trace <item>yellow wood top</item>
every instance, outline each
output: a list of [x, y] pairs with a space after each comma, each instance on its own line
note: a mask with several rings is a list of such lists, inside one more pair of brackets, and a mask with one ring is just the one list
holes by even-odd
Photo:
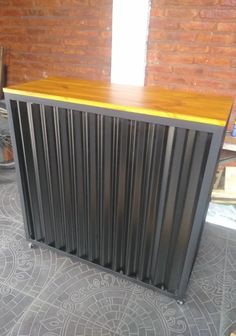
[[139, 87], [114, 84], [107, 84], [102, 82], [78, 80], [69, 78], [54, 77], [9, 87], [10, 88], [4, 88], [4, 92], [26, 96], [50, 99], [58, 101], [67, 102], [118, 110], [126, 112], [130, 112], [189, 121], [220, 126], [225, 126], [227, 122], [233, 101], [230, 97], [183, 92], [152, 87]]

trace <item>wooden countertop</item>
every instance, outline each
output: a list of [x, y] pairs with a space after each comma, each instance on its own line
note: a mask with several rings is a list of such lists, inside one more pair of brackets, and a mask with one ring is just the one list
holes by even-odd
[[111, 109], [156, 116], [214, 125], [221, 126], [225, 126], [227, 122], [233, 102], [232, 98], [222, 96], [201, 94], [169, 90], [152, 87], [139, 87], [105, 83], [96, 81], [90, 81], [78, 80], [70, 78], [53, 77], [53, 78], [44, 79], [10, 87], [4, 88], [4, 92], [14, 94], [74, 103]]

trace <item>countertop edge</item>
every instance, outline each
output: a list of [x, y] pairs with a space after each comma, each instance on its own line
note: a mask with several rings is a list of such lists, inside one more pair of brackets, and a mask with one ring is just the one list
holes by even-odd
[[[50, 100], [70, 103], [77, 104], [94, 107], [104, 108], [112, 110], [117, 110], [129, 113], [134, 113], [172, 119], [180, 120], [188, 122], [193, 122], [221, 127], [225, 127], [227, 124], [227, 120], [222, 120], [209, 118], [205, 117], [206, 118], [196, 116], [191, 114], [187, 116], [185, 114], [181, 115], [181, 113], [175, 113], [171, 112], [140, 108], [141, 107], [134, 107], [123, 105], [118, 105], [96, 101], [93, 101], [75, 98], [66, 97], [47, 94], [27, 91], [14, 89], [9, 87], [10, 88], [6, 87], [2, 89], [4, 93], [30, 97]], [[224, 96], [229, 99], [229, 112], [232, 107], [233, 103], [233, 99], [230, 97]]]

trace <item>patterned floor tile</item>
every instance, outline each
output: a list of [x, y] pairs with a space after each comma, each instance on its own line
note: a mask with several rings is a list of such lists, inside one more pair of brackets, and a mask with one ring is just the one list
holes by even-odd
[[226, 264], [224, 284], [223, 301], [222, 305], [221, 324], [221, 335], [229, 335], [231, 331], [236, 331], [236, 241], [232, 240], [228, 240], [227, 253], [227, 257], [226, 255], [227, 260]]
[[77, 315], [95, 323], [100, 326], [104, 327], [112, 332], [115, 332], [134, 288], [134, 284], [110, 273], [104, 272], [99, 270], [94, 267], [81, 262], [79, 262], [70, 264], [60, 272], [56, 276], [39, 296], [40, 299], [56, 306], [69, 312]]
[[24, 231], [8, 219], [0, 219], [0, 281], [18, 290], [22, 291], [28, 295], [36, 296], [48, 282], [67, 258], [60, 255], [55, 252], [53, 252], [46, 248], [41, 248], [37, 247], [33, 249], [30, 248], [24, 236]]
[[0, 335], [3, 336], [7, 335], [8, 333], [14, 326], [19, 320], [24, 313], [33, 301], [33, 298], [22, 293], [0, 282]]
[[23, 223], [22, 213], [21, 210], [20, 199], [16, 183], [14, 181], [13, 183], [1, 184], [0, 185], [0, 216], [3, 217], [13, 219], [14, 221], [18, 221], [21, 223]]
[[30, 307], [21, 320], [15, 326], [11, 331], [8, 336], [115, 336], [112, 332], [91, 322], [86, 320], [82, 316], [77, 316], [63, 310], [61, 310], [39, 300], [36, 300]]
[[219, 227], [214, 225], [209, 224], [206, 225], [203, 233], [199, 251], [197, 257], [192, 274], [192, 278], [196, 280], [198, 279], [202, 279], [217, 275], [224, 270], [225, 262], [226, 251], [227, 241], [227, 233]]
[[177, 304], [175, 300], [169, 298], [155, 291], [138, 286], [135, 287], [121, 320], [117, 330], [117, 334], [124, 336], [170, 336], [178, 335], [187, 336], [192, 335], [186, 317], [182, 311], [182, 307]]

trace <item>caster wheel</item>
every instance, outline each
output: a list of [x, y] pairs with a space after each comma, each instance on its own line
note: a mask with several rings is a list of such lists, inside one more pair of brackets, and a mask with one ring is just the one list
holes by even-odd
[[177, 300], [177, 304], [182, 305], [184, 305], [184, 300]]
[[29, 248], [31, 248], [31, 249], [35, 247], [35, 246], [31, 241], [29, 244]]
[[165, 290], [165, 286], [163, 285], [159, 288], [161, 288], [161, 290]]

